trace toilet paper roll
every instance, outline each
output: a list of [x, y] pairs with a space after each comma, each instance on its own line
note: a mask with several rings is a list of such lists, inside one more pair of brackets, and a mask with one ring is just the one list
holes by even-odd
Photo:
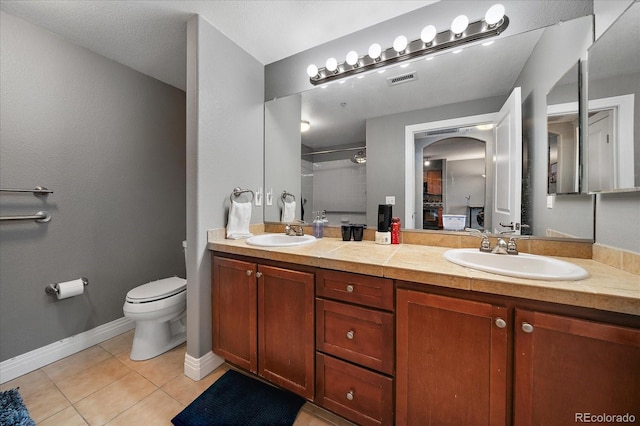
[[78, 295], [82, 294], [84, 290], [84, 283], [82, 279], [78, 279], [74, 280], [60, 283], [57, 284], [57, 299], [64, 299]]

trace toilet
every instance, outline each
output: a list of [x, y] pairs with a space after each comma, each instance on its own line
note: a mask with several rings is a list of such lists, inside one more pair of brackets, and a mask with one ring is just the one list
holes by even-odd
[[[135, 322], [135, 329], [130, 359], [138, 361], [153, 358], [181, 344], [186, 341], [186, 280], [178, 277], [172, 277], [154, 281], [138, 286], [127, 293], [123, 311], [125, 317]], [[184, 242], [185, 254], [186, 260], [186, 242]]]

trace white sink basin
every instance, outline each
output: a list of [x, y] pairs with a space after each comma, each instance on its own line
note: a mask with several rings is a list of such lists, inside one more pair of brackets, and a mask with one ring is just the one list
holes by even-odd
[[285, 247], [298, 246], [310, 244], [315, 242], [316, 238], [312, 235], [294, 236], [290, 236], [282, 234], [262, 234], [260, 235], [252, 236], [246, 240], [247, 244], [255, 246], [268, 247]]
[[501, 255], [481, 252], [477, 249], [452, 249], [444, 253], [444, 258], [456, 264], [475, 269], [496, 274], [514, 277], [541, 280], [559, 280], [568, 281], [585, 279], [589, 277], [589, 273], [584, 269], [571, 263], [548, 257], [529, 254], [507, 255]]

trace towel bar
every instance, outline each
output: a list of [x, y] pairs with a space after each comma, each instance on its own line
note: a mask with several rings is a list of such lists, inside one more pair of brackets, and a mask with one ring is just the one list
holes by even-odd
[[0, 192], [16, 192], [21, 193], [30, 192], [34, 194], [32, 195], [39, 196], [45, 196], [51, 193], [53, 193], [53, 191], [46, 188], [45, 187], [37, 186], [36, 188], [32, 189], [24, 189], [6, 188], [0, 189]]
[[248, 189], [242, 189], [239, 187], [235, 187], [237, 188], [234, 188], [230, 196], [230, 201], [233, 201], [233, 197], [239, 197], [241, 194], [246, 193], [251, 193], [252, 197], [250, 201], [253, 201], [255, 195], [253, 191]]
[[0, 221], [19, 220], [33, 220], [39, 223], [45, 223], [51, 221], [51, 216], [48, 212], [44, 211], [39, 211], [35, 215], [17, 216], [8, 216], [0, 217]]

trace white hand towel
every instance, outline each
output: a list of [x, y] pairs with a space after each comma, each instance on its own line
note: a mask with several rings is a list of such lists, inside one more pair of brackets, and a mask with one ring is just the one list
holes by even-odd
[[251, 210], [252, 206], [251, 202], [240, 202], [232, 201], [229, 213], [227, 228], [226, 233], [228, 239], [238, 239], [251, 237], [253, 235], [249, 231], [249, 227], [251, 216]]
[[286, 223], [290, 223], [294, 221], [295, 220], [296, 208], [296, 202], [294, 201], [290, 201], [288, 202], [284, 202], [284, 206], [282, 210], [281, 221], [282, 222]]

